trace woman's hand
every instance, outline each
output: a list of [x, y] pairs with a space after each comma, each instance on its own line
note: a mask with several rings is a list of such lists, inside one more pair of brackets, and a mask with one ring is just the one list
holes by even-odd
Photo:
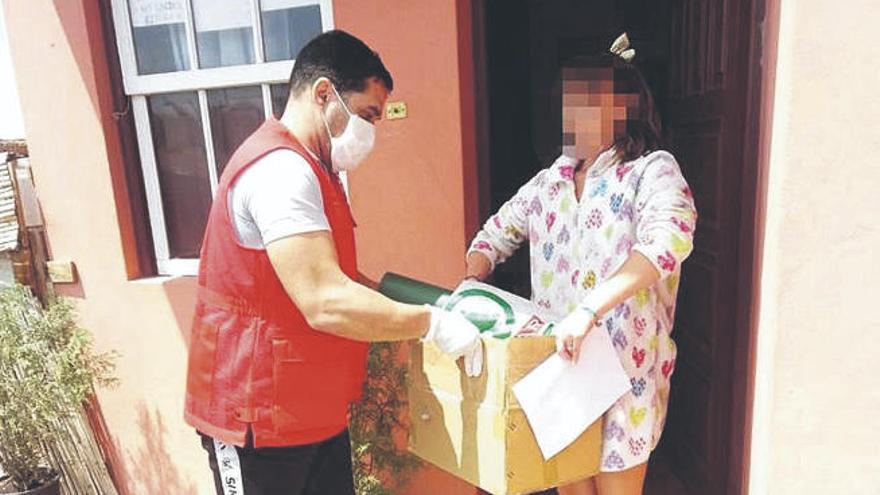
[[565, 360], [576, 363], [579, 357], [583, 341], [591, 330], [596, 326], [597, 322], [595, 314], [579, 306], [555, 327], [556, 343], [557, 353]]
[[492, 264], [488, 257], [480, 252], [473, 251], [467, 256], [466, 263], [466, 271], [464, 279], [474, 279], [479, 281], [483, 281], [490, 275], [492, 268]]
[[656, 283], [660, 275], [651, 262], [640, 251], [634, 251], [618, 271], [589, 294], [576, 309], [558, 324], [554, 329], [557, 340], [557, 352], [563, 359], [576, 362], [579, 356], [584, 338], [600, 319], [599, 315], [603, 315], [640, 290]]

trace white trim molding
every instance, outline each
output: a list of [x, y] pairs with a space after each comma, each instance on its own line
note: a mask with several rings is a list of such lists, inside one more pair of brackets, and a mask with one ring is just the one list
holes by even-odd
[[[144, 0], [111, 0], [112, 15], [117, 41], [125, 93], [131, 98], [145, 188], [156, 263], [160, 275], [196, 275], [198, 268], [198, 259], [171, 259], [153, 137], [151, 131], [148, 98], [152, 95], [182, 92], [193, 92], [197, 95], [205, 148], [205, 156], [212, 195], [216, 192], [218, 177], [206, 90], [248, 86], [261, 86], [265, 118], [273, 114], [270, 84], [287, 83], [294, 64], [293, 60], [265, 62], [261, 5], [264, 0], [249, 0], [255, 64], [203, 69], [199, 68], [198, 44], [192, 0], [176, 0], [170, 11], [146, 14], [169, 17], [184, 24], [188, 70], [139, 75], [130, 2]], [[284, 7], [318, 5], [321, 11], [322, 31], [334, 29], [333, 0], [286, 0]], [[165, 0], [157, 0], [157, 5]]]

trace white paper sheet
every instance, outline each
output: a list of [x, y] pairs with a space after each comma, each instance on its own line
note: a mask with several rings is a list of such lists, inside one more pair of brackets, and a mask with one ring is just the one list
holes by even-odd
[[545, 460], [549, 460], [573, 442], [595, 421], [600, 417], [625, 393], [631, 389], [630, 381], [620, 362], [611, 340], [604, 328], [600, 327], [592, 330], [584, 341], [579, 360], [576, 364], [565, 361], [555, 354], [537, 367], [513, 386], [513, 391], [529, 421]]

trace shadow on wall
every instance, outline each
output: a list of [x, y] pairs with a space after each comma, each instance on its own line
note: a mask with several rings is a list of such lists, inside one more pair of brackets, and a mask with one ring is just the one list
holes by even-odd
[[118, 446], [116, 442], [112, 441], [100, 404], [96, 396], [92, 395], [88, 399], [85, 405], [85, 410], [90, 423], [91, 429], [103, 454], [105, 461], [113, 483], [120, 495], [130, 495], [125, 489], [123, 481], [124, 477], [123, 464], [120, 459]]
[[[191, 337], [191, 327], [195, 310], [198, 284], [196, 277], [177, 277], [169, 280], [163, 283], [163, 287], [169, 308], [171, 309], [174, 315], [181, 338], [188, 350]], [[185, 381], [185, 376], [180, 378]]]
[[[196, 485], [178, 471], [171, 453], [166, 443], [167, 431], [161, 415], [157, 409], [153, 414], [142, 401], [136, 406], [137, 423], [144, 442], [136, 452], [127, 452], [128, 462], [114, 462], [114, 476], [121, 495], [160, 494], [197, 495]], [[118, 439], [114, 438], [113, 445], [116, 461], [120, 460], [118, 454], [124, 451]]]
[[96, 77], [106, 77], [107, 67], [100, 56], [96, 57], [91, 51], [93, 46], [104, 46], [95, 42], [101, 39], [101, 26], [100, 12], [96, 9], [85, 9], [81, 1], [53, 0], [53, 4], [59, 20], [68, 41], [68, 46], [75, 60], [84, 84], [88, 91], [89, 96], [96, 115], [101, 116], [101, 104], [96, 83]]

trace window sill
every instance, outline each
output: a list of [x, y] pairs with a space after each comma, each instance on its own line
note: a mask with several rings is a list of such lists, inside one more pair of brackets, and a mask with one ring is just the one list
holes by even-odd
[[195, 275], [157, 275], [155, 276], [140, 278], [130, 280], [130, 283], [137, 285], [146, 285], [150, 286], [157, 285], [164, 285], [176, 282], [176, 281], [195, 278]]
[[172, 277], [187, 276], [196, 276], [198, 272], [199, 259], [161, 259], [157, 261], [158, 272], [160, 276]]

